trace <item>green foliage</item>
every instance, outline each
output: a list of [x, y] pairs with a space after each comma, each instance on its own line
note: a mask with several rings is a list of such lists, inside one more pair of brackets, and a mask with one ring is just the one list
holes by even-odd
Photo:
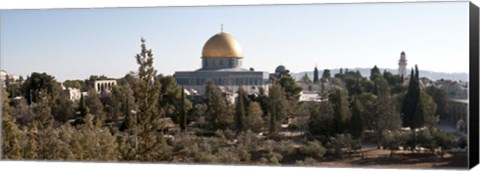
[[468, 143], [467, 142], [467, 138], [464, 136], [460, 137], [456, 142], [456, 146], [463, 149], [467, 147]]
[[378, 86], [378, 96], [373, 106], [373, 111], [372, 109], [373, 114], [372, 127], [375, 132], [377, 139], [377, 143], [380, 143], [382, 140], [382, 136], [383, 132], [388, 130], [393, 131], [400, 129], [401, 125], [401, 119], [400, 114], [397, 110], [395, 105], [390, 95], [390, 90], [388, 84], [386, 80], [382, 78], [377, 78]]
[[303, 160], [297, 160], [296, 163], [297, 165], [306, 166], [321, 166], [321, 164], [315, 159], [311, 157], [307, 157]]
[[91, 87], [88, 91], [88, 94], [85, 98], [84, 96], [85, 102], [85, 107], [88, 108], [88, 112], [85, 114], [91, 114], [95, 117], [94, 119], [94, 123], [102, 125], [104, 122], [106, 118], [106, 115], [104, 111], [104, 107], [100, 99], [100, 97], [98, 93], [92, 88]]
[[248, 106], [248, 114], [246, 118], [245, 125], [246, 130], [250, 130], [254, 132], [258, 132], [264, 127], [265, 123], [265, 122], [262, 116], [263, 114], [259, 103], [251, 101]]
[[286, 76], [282, 76], [278, 82], [279, 86], [280, 85], [288, 103], [286, 105], [287, 116], [293, 116], [296, 112], [296, 110], [298, 106], [298, 102], [302, 88], [296, 84], [296, 82], [294, 78], [293, 78], [289, 75], [284, 75]]
[[309, 132], [313, 135], [320, 135], [331, 136], [333, 135], [337, 132], [334, 128], [334, 111], [331, 102], [327, 101], [323, 102], [321, 102], [320, 105], [317, 110], [312, 110], [310, 116], [309, 120], [308, 127]]
[[186, 112], [192, 108], [192, 103], [182, 95], [183, 88], [179, 86], [176, 82], [175, 78], [172, 76], [165, 76], [160, 78], [161, 88], [160, 95], [158, 100], [158, 104], [161, 111], [164, 112], [167, 117], [171, 117], [175, 123], [181, 123], [181, 118], [180, 118], [182, 110]]
[[324, 69], [322, 76], [323, 79], [330, 79], [331, 77], [331, 73], [329, 69]]
[[270, 89], [269, 96], [269, 122], [269, 136], [271, 137], [275, 136], [278, 132], [281, 122], [286, 118], [287, 114], [287, 110], [288, 102], [286, 98], [285, 93], [282, 88], [278, 83], [274, 83], [271, 87]]
[[435, 114], [437, 106], [431, 97], [426, 93], [422, 91], [420, 95], [419, 103], [412, 121], [410, 125], [414, 128], [419, 128], [423, 126], [426, 126], [431, 127], [438, 123], [438, 118]]
[[87, 90], [86, 87], [85, 81], [81, 80], [67, 80], [63, 82], [63, 86], [67, 88], [74, 88], [82, 90]]
[[185, 99], [186, 101], [183, 85], [182, 87], [181, 96], [179, 114], [180, 112], [180, 118], [179, 116], [180, 121], [178, 122], [180, 122], [180, 126], [182, 131], [186, 129], [187, 123], [187, 113], [185, 107]]
[[131, 144], [135, 146], [135, 160], [142, 161], [157, 161], [170, 160], [171, 156], [171, 151], [165, 141], [162, 134], [158, 134], [157, 131], [161, 129], [164, 125], [161, 121], [161, 115], [158, 111], [157, 104], [160, 93], [161, 84], [156, 75], [157, 72], [153, 66], [153, 54], [151, 49], [147, 50], [144, 39], [141, 39], [141, 52], [135, 56], [138, 66], [139, 64], [138, 73], [138, 79], [136, 93], [134, 93], [136, 105], [138, 108], [135, 119], [136, 123], [133, 129], [135, 133], [135, 144]]
[[54, 115], [55, 120], [62, 122], [66, 122], [71, 119], [75, 117], [75, 111], [73, 102], [67, 97], [65, 96], [61, 96], [57, 99], [56, 99], [52, 110]]
[[377, 99], [377, 96], [372, 93], [368, 92], [365, 92], [363, 93], [357, 97], [362, 107], [363, 105], [364, 111], [362, 117], [363, 127], [366, 129], [373, 129], [374, 121], [376, 120], [375, 111]]
[[240, 132], [245, 130], [246, 128], [246, 119], [248, 106], [248, 99], [247, 94], [241, 86], [238, 91], [238, 96], [236, 102], [236, 109], [234, 118], [235, 122], [235, 127], [237, 132]]
[[362, 117], [364, 113], [364, 109], [361, 103], [358, 98], [357, 96], [354, 100], [351, 111], [352, 115], [352, 118], [350, 124], [349, 123], [350, 132], [353, 137], [353, 138], [358, 139], [362, 138], [364, 129], [363, 125], [363, 121]]
[[312, 80], [311, 81], [307, 74], [306, 72], [305, 75], [299, 80], [302, 82], [308, 84], [313, 83]]
[[41, 91], [46, 91], [46, 92], [49, 96], [49, 98], [53, 100], [57, 98], [60, 94], [61, 92], [61, 88], [60, 83], [56, 81], [54, 77], [45, 73], [41, 73], [33, 72], [30, 77], [27, 78], [23, 84], [22, 89], [22, 93], [24, 97], [28, 100], [29, 104], [33, 102], [34, 103], [35, 103], [40, 100], [38, 98], [38, 93]]
[[22, 155], [21, 152], [22, 148], [20, 144], [21, 140], [21, 133], [16, 124], [14, 118], [11, 117], [10, 112], [10, 107], [8, 103], [8, 93], [2, 87], [2, 102], [0, 107], [2, 111], [1, 135], [2, 139], [1, 148], [1, 159], [11, 159], [15, 160], [22, 159]]
[[226, 129], [233, 124], [233, 116], [231, 112], [230, 107], [226, 99], [222, 94], [221, 90], [217, 87], [213, 81], [211, 81], [207, 84], [205, 96], [207, 98], [205, 99], [207, 108], [206, 115], [206, 119], [211, 123], [212, 129], [216, 130], [219, 129]]
[[430, 86], [426, 88], [425, 92], [429, 95], [430, 95], [437, 107], [436, 106], [436, 110], [435, 115], [441, 117], [439, 118], [445, 119], [447, 118], [449, 105], [448, 100], [448, 98], [444, 89], [437, 88], [433, 86]]
[[349, 124], [350, 124], [351, 114], [349, 107], [348, 99], [348, 95], [346, 91], [343, 89], [337, 89], [330, 95], [329, 99], [331, 102], [334, 112], [334, 126], [337, 134], [338, 133], [345, 133], [346, 129], [347, 129]]
[[386, 149], [390, 149], [391, 150], [390, 157], [394, 156], [393, 155], [393, 152], [400, 149], [400, 146], [403, 146], [405, 143], [407, 136], [403, 134], [400, 132], [393, 132], [387, 131], [389, 132], [382, 132], [382, 144]]
[[352, 138], [350, 134], [337, 134], [334, 136], [330, 137], [326, 146], [328, 148], [333, 149], [336, 155], [341, 155], [342, 153], [342, 149], [345, 148], [351, 148], [352, 144]]
[[307, 158], [310, 157], [318, 159], [322, 158], [326, 152], [326, 148], [322, 146], [322, 143], [318, 141], [310, 141], [306, 144], [300, 147], [299, 150], [300, 154], [307, 156]]
[[441, 147], [441, 156], [443, 159], [444, 151], [452, 148], [455, 146], [455, 142], [454, 137], [453, 135], [445, 132], [439, 131], [435, 131], [433, 135], [433, 139], [435, 142], [435, 147]]
[[[403, 122], [402, 121], [403, 127], [410, 127], [413, 129], [421, 127], [423, 123], [419, 120], [423, 116], [417, 117], [419, 116], [415, 117], [417, 110], [420, 97], [420, 84], [418, 76], [418, 69], [416, 65], [415, 68], [415, 73], [413, 69], [412, 70], [410, 76], [410, 80], [407, 93], [404, 99], [401, 111]], [[416, 120], [417, 124], [413, 124], [414, 120]]]
[[382, 76], [378, 67], [375, 65], [371, 70], [370, 76], [370, 80], [373, 81], [377, 80], [377, 79], [382, 77]]

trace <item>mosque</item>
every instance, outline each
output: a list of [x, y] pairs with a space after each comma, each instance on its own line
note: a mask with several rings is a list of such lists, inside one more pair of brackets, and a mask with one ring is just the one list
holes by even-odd
[[206, 85], [211, 80], [215, 82], [217, 86], [225, 92], [229, 92], [234, 93], [241, 87], [250, 94], [257, 93], [262, 88], [268, 92], [269, 80], [269, 73], [264, 71], [256, 71], [252, 68], [246, 69], [242, 67], [243, 53], [240, 45], [234, 37], [227, 33], [223, 32], [223, 28], [220, 33], [214, 35], [209, 39], [206, 42], [203, 47], [201, 59], [202, 59], [201, 68], [194, 71], [177, 71], [174, 75], [178, 84], [184, 86], [185, 89], [192, 90], [196, 90], [198, 94], [204, 94]]

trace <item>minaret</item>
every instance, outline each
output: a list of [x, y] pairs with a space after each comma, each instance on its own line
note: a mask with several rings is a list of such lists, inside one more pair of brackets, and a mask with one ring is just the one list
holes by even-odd
[[403, 77], [407, 76], [406, 75], [406, 70], [407, 62], [405, 52], [402, 51], [401, 54], [400, 59], [398, 65], [399, 65], [398, 74], [399, 75]]

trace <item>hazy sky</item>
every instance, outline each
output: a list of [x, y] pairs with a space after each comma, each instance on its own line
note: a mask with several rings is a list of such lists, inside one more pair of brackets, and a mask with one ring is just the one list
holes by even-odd
[[244, 68], [252, 67], [258, 70], [273, 72], [276, 66], [282, 64], [293, 72], [312, 70], [317, 65], [319, 69], [336, 68], [372, 67], [376, 65], [382, 68], [397, 68], [401, 50], [407, 53], [408, 69], [417, 63], [421, 70], [428, 70], [446, 72], [468, 72], [469, 63], [468, 42], [468, 2], [426, 2], [422, 3], [319, 4], [315, 5], [236, 6], [132, 8], [78, 9], [32, 10], [3, 10], [0, 15], [1, 69], [24, 77], [32, 72], [46, 72], [54, 76], [60, 81], [68, 79], [86, 79], [90, 75], [104, 75], [115, 78], [123, 77], [127, 72], [137, 70], [134, 55], [140, 52], [140, 39], [142, 35], [147, 41], [147, 46], [152, 49], [155, 55], [155, 66], [159, 73], [170, 75], [177, 71], [197, 70], [201, 64], [201, 51], [205, 42], [212, 36], [220, 31], [220, 25], [224, 23], [224, 31], [235, 37], [242, 47], [244, 56]]

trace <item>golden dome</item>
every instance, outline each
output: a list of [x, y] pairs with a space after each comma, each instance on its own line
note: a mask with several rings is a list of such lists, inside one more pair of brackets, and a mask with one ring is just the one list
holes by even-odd
[[230, 35], [226, 33], [222, 32], [219, 33], [211, 37], [205, 44], [202, 51], [202, 57], [207, 58], [227, 57], [236, 58], [242, 58], [243, 56], [241, 48], [239, 43]]

